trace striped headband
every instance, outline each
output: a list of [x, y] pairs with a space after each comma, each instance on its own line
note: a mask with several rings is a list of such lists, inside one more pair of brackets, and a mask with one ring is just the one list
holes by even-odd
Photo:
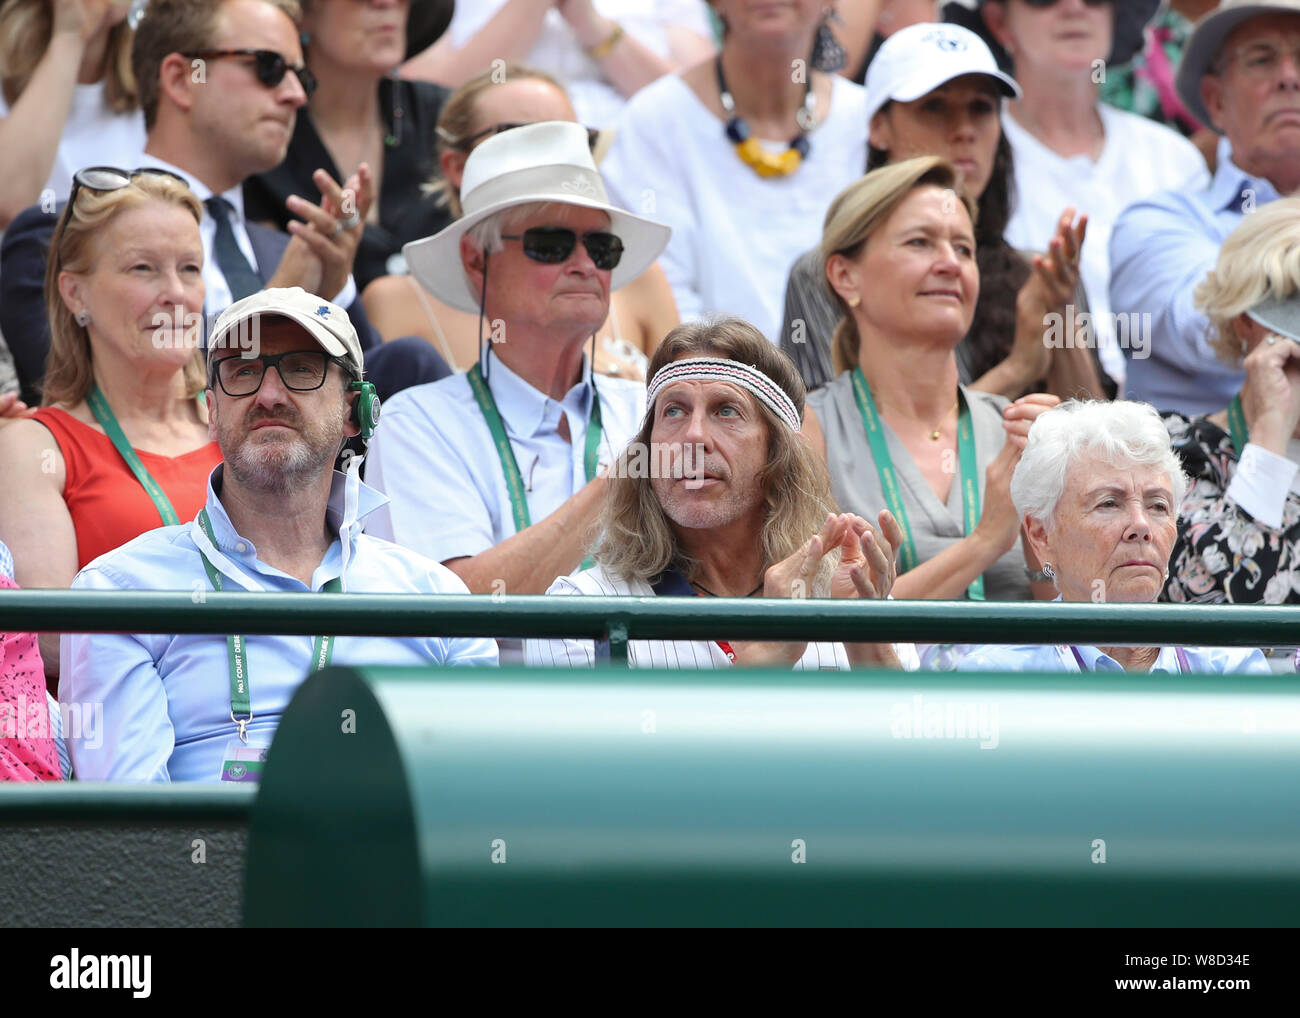
[[702, 380], [727, 382], [743, 387], [754, 395], [793, 431], [799, 432], [801, 423], [794, 403], [786, 392], [755, 366], [723, 358], [698, 357], [676, 360], [666, 365], [656, 373], [649, 385], [647, 393], [647, 414], [652, 412], [659, 392], [668, 384], [681, 380]]

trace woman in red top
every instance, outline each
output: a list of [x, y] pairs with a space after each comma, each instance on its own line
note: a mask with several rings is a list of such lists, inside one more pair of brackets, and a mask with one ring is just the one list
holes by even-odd
[[[9, 422], [0, 428], [0, 537], [13, 552], [18, 584], [31, 588], [67, 587], [81, 566], [152, 528], [193, 519], [205, 502], [207, 477], [222, 457], [208, 433], [206, 408], [197, 398], [206, 384], [200, 346], [204, 290], [199, 201], [180, 178], [160, 171], [127, 172], [99, 169], [79, 171], [70, 201], [53, 236], [45, 289], [52, 337], [41, 408], [28, 419]], [[41, 649], [49, 679], [57, 678], [58, 633], [41, 636]]]

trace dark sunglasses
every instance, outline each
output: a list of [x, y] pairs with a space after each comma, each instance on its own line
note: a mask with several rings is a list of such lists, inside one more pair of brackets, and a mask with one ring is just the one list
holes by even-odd
[[[503, 132], [530, 125], [526, 123], [510, 122], [502, 122], [494, 125], [472, 135], [455, 144], [456, 148], [462, 151], [469, 152], [480, 141], [486, 138]], [[594, 152], [600, 135], [600, 129], [587, 127], [589, 149]]]
[[81, 169], [75, 172], [68, 203], [69, 210], [74, 206], [80, 189], [84, 188], [95, 192], [109, 192], [127, 187], [135, 177], [143, 175], [167, 177], [177, 181], [189, 189], [188, 182], [176, 173], [161, 168], [143, 167], [130, 170], [106, 166], [96, 166]]
[[[1055, 6], [1060, 0], [1024, 0], [1025, 4], [1030, 7], [1039, 8], [1045, 8]], [[1091, 7], [1099, 7], [1104, 5], [1113, 3], [1115, 0], [1084, 0], [1085, 5]]]
[[[564, 262], [573, 252], [579, 239], [574, 230], [559, 227], [533, 227], [525, 230], [522, 235], [503, 235], [502, 240], [521, 240], [525, 255], [533, 261], [550, 264]], [[606, 271], [614, 269], [619, 264], [624, 250], [622, 241], [618, 236], [607, 232], [589, 232], [582, 235], [581, 240], [587, 252], [598, 269]]]
[[287, 73], [293, 70], [309, 100], [317, 87], [316, 77], [304, 66], [291, 66], [279, 52], [260, 49], [203, 49], [180, 54], [191, 59], [209, 59], [235, 57], [252, 57], [255, 62], [254, 69], [259, 82], [268, 88], [278, 87]]

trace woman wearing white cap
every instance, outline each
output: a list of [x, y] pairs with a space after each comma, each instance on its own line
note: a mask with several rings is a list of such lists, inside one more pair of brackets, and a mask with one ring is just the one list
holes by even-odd
[[[1160, 0], [982, 0], [948, 4], [944, 15], [981, 32], [1004, 64], [1011, 65], [1024, 93], [1003, 115], [1003, 128], [1015, 152], [1018, 186], [1006, 239], [1019, 248], [1033, 247], [1052, 227], [1061, 208], [1071, 204], [1089, 216], [1090, 231], [1082, 252], [1081, 270], [1104, 367], [1117, 384], [1125, 377], [1125, 359], [1120, 344], [1136, 346], [1130, 321], [1118, 330], [1111, 316], [1109, 239], [1114, 221], [1126, 206], [1149, 194], [1169, 188], [1199, 191], [1210, 182], [1204, 159], [1193, 144], [1174, 130], [1098, 102], [1098, 91], [1107, 66], [1127, 63], [1141, 49], [1143, 28], [1157, 12]], [[1154, 309], [1118, 308], [1133, 313]]]
[[[1086, 216], [1076, 226], [1071, 208], [1032, 246], [1047, 251], [1044, 257], [1021, 256], [1004, 238], [1014, 181], [1012, 152], [1000, 128], [999, 112], [1004, 98], [1020, 95], [1015, 81], [999, 70], [990, 50], [977, 35], [959, 26], [921, 22], [898, 31], [884, 43], [867, 71], [867, 117], [871, 129], [867, 170], [926, 154], [950, 159], [962, 174], [963, 188], [979, 205], [976, 232], [981, 288], [970, 330], [956, 350], [960, 380], [973, 388], [1014, 399], [1035, 388], [1067, 396], [1083, 392], [1102, 395], [1102, 374], [1090, 350], [1072, 343], [1051, 348], [1043, 342], [1045, 320], [1076, 296], [1078, 250], [1086, 228]], [[781, 343], [811, 389], [832, 379], [831, 336], [842, 317], [826, 286], [824, 259], [819, 248], [804, 254], [793, 266], [787, 285]]]
[[1192, 483], [1185, 499], [1164, 598], [1178, 602], [1300, 603], [1300, 197], [1267, 203], [1245, 218], [1223, 244], [1217, 264], [1196, 291], [1198, 308], [1211, 319], [1211, 344], [1221, 359], [1246, 373], [1241, 393], [1223, 411], [1194, 419], [1168, 413], [1164, 420]]

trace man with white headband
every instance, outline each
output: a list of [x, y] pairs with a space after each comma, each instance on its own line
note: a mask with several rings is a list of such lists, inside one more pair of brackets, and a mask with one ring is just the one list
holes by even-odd
[[[752, 326], [734, 317], [682, 325], [668, 334], [651, 361], [647, 412], [638, 435], [613, 466], [592, 568], [555, 580], [547, 594], [766, 597], [886, 597], [895, 577], [894, 550], [902, 536], [890, 513], [881, 512], [878, 530], [861, 517], [836, 512], [826, 469], [800, 433], [805, 391], [794, 364]], [[706, 668], [745, 666], [844, 669], [854, 666], [916, 667], [915, 649], [909, 645], [729, 641], [721, 633], [715, 641], [631, 641], [628, 660], [633, 667]], [[529, 640], [524, 648], [530, 666], [587, 666], [608, 656], [608, 646], [588, 640]]]
[[439, 234], [405, 246], [413, 276], [446, 304], [480, 314], [482, 335], [488, 340], [479, 362], [469, 372], [402, 392], [385, 407], [385, 430], [372, 449], [367, 479], [392, 499], [370, 530], [446, 564], [476, 593], [541, 594], [556, 576], [574, 570], [586, 556], [605, 489], [601, 468], [609, 465], [634, 432], [643, 412], [645, 389], [640, 382], [602, 377], [596, 386], [582, 349], [608, 316], [610, 293], [651, 266], [667, 242], [668, 229], [609, 204], [583, 127], [575, 123], [541, 122], [502, 132], [477, 146], [466, 162], [461, 194], [465, 214]]

